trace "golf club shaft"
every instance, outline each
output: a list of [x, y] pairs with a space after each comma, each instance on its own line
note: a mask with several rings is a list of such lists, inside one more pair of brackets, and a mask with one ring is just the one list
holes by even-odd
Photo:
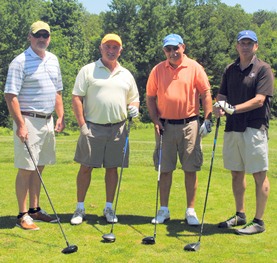
[[158, 177], [157, 182], [156, 199], [155, 216], [154, 233], [154, 238], [156, 238], [157, 219], [157, 216], [159, 195], [160, 182], [161, 166], [162, 150], [163, 134], [163, 130], [160, 130], [160, 135], [159, 148], [158, 165]]
[[117, 191], [116, 195], [116, 199], [114, 209], [114, 215], [111, 229], [111, 233], [113, 233], [114, 223], [114, 219], [116, 215], [116, 212], [118, 200], [120, 188], [122, 179], [123, 169], [123, 168], [125, 161], [127, 151], [129, 142], [129, 137], [130, 129], [132, 120], [131, 116], [128, 120], [127, 134], [123, 151], [122, 165], [121, 166], [120, 175], [118, 183]]
[[214, 158], [214, 154], [215, 152], [217, 139], [219, 127], [220, 125], [220, 118], [217, 119], [217, 120], [215, 133], [213, 147], [211, 160], [209, 173], [207, 187], [206, 191], [206, 195], [204, 205], [203, 213], [202, 215], [201, 228], [198, 242], [200, 242], [201, 238], [203, 232], [204, 218], [205, 213], [207, 204], [208, 196], [212, 171]]
[[40, 179], [42, 185], [44, 189], [50, 204], [55, 215], [59, 226], [64, 238], [66, 242], [67, 246], [69, 246], [69, 243], [63, 230], [57, 214], [55, 210], [52, 202], [49, 195], [45, 185], [43, 181], [42, 177], [37, 165], [36, 166], [35, 160], [29, 146], [27, 141], [24, 141], [24, 143], [31, 158], [37, 173]]

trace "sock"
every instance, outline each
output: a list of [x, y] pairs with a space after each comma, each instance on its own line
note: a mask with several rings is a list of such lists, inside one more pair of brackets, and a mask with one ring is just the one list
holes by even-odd
[[186, 212], [190, 213], [194, 213], [195, 211], [195, 209], [193, 208], [187, 208]]
[[35, 208], [29, 208], [29, 209], [28, 213], [32, 213], [30, 214], [38, 212], [42, 209], [39, 207]]
[[245, 219], [246, 217], [245, 213], [243, 212], [236, 212], [236, 215], [240, 217], [241, 218]]
[[264, 224], [263, 220], [262, 220], [255, 218], [254, 217], [253, 222], [259, 224], [261, 226], [265, 225]]
[[168, 207], [164, 206], [162, 206], [161, 205], [160, 210], [167, 212], [169, 212], [169, 211]]
[[28, 213], [29, 212], [23, 212], [22, 214], [20, 211], [17, 217], [17, 219], [19, 219], [23, 217], [24, 215]]
[[106, 202], [106, 204], [105, 208], [111, 208], [112, 210], [112, 203], [110, 202]]
[[84, 202], [78, 202], [76, 208], [78, 209], [85, 210], [84, 206]]

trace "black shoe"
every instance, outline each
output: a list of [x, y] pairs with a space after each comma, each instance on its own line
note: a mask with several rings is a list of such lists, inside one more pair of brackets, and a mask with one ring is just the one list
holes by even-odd
[[263, 224], [263, 226], [258, 224], [259, 223], [250, 222], [250, 223], [246, 225], [246, 226], [241, 229], [236, 230], [235, 233], [241, 235], [249, 235], [261, 233], [265, 231], [265, 228]]
[[219, 223], [218, 227], [221, 228], [230, 228], [235, 226], [244, 225], [246, 224], [246, 218], [243, 218], [237, 215], [235, 215], [233, 216], [227, 220], [223, 222]]

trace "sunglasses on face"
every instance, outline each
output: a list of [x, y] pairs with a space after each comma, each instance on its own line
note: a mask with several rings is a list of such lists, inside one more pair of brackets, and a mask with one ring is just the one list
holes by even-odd
[[177, 51], [180, 47], [179, 45], [177, 46], [170, 46], [172, 47], [168, 46], [165, 46], [164, 49], [166, 52], [171, 52], [173, 49], [173, 51]]
[[34, 33], [36, 34], [32, 34], [32, 36], [38, 39], [38, 38], [43, 37], [44, 39], [48, 39], [50, 35], [49, 33]]

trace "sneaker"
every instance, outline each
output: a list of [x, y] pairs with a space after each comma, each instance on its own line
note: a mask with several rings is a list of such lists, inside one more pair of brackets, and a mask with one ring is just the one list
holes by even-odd
[[17, 226], [25, 230], [39, 230], [39, 227], [33, 223], [33, 220], [27, 212], [25, 215], [18, 219], [17, 218], [16, 226]]
[[223, 222], [220, 222], [218, 226], [220, 228], [230, 228], [234, 226], [245, 225], [246, 223], [246, 218], [243, 218], [237, 215], [235, 215], [231, 217], [227, 220]]
[[170, 215], [169, 211], [159, 210], [156, 217], [152, 219], [151, 223], [154, 224], [161, 224], [170, 219]]
[[199, 225], [199, 221], [198, 219], [195, 211], [193, 212], [189, 212], [187, 211], [185, 215], [185, 219], [186, 219], [188, 225], [196, 226]]
[[103, 211], [103, 215], [104, 215], [108, 223], [117, 223], [118, 221], [118, 219], [116, 215], [114, 214], [114, 210], [110, 208], [105, 208]]
[[41, 210], [37, 211], [39, 212], [34, 213], [30, 213], [30, 217], [34, 220], [33, 221], [39, 222], [40, 221], [52, 223], [57, 223], [58, 219], [56, 218], [54, 218], [47, 214], [46, 211], [45, 211], [41, 209]]
[[253, 222], [251, 222], [245, 226], [241, 229], [237, 229], [235, 232], [236, 234], [241, 235], [249, 235], [261, 233], [265, 231], [265, 227], [264, 225], [262, 226], [257, 223]]
[[85, 209], [83, 209], [77, 208], [74, 213], [71, 219], [70, 223], [73, 225], [78, 225], [82, 223], [83, 221], [84, 219], [85, 221]]

